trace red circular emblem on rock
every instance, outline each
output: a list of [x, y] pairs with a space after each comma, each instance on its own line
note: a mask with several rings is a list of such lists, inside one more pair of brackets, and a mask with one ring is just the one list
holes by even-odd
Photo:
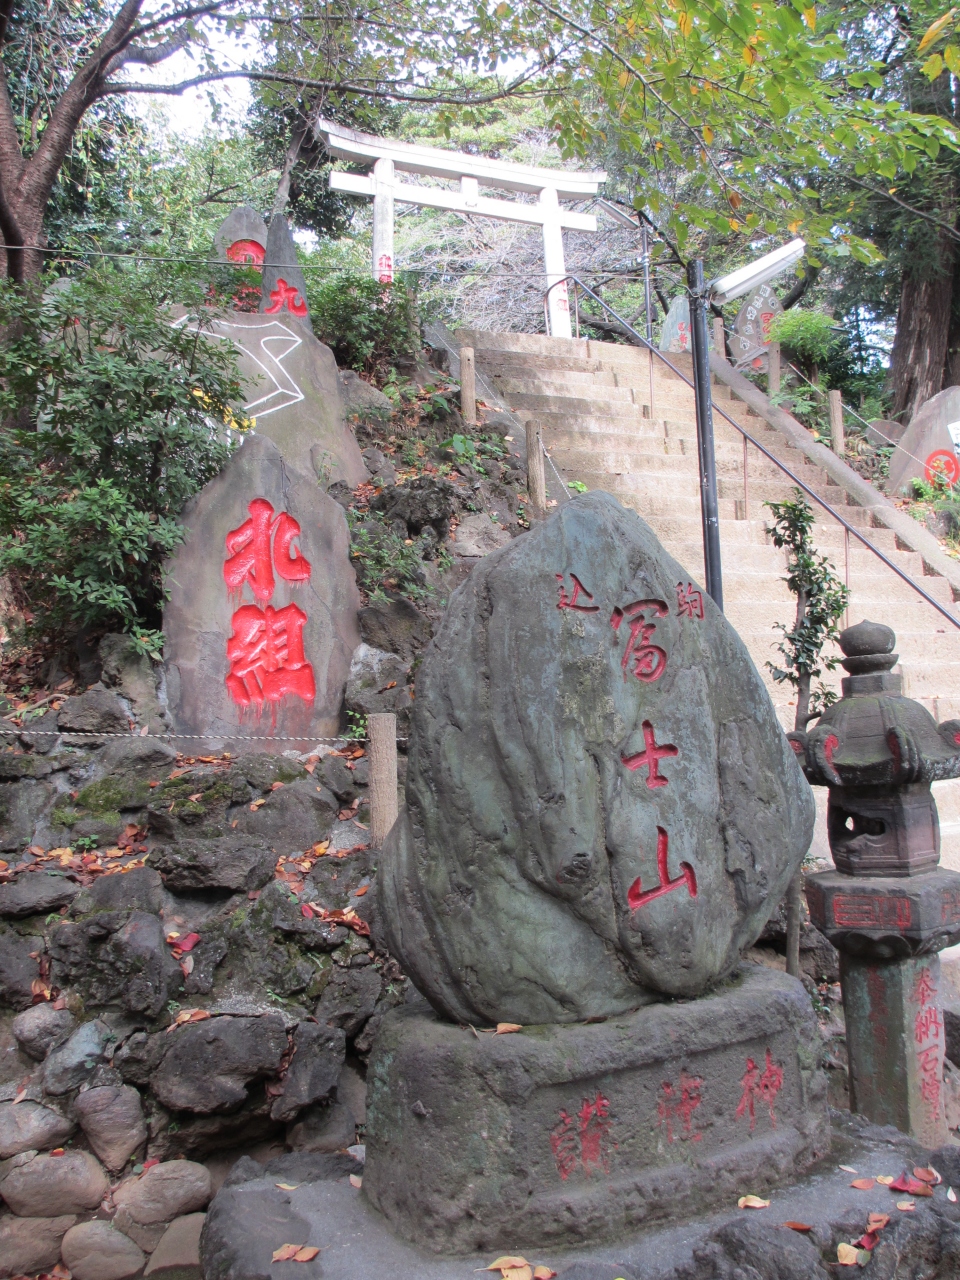
[[960, 478], [960, 464], [952, 450], [936, 450], [929, 455], [925, 462], [925, 473], [927, 481], [933, 484], [938, 474], [950, 484], [955, 484]]

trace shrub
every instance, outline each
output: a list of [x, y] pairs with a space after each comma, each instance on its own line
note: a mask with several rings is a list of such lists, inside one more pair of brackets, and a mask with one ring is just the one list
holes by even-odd
[[790, 354], [804, 367], [804, 371], [816, 381], [818, 368], [827, 358], [837, 345], [839, 336], [832, 318], [822, 311], [795, 308], [776, 316], [771, 324], [771, 338], [787, 348]]
[[360, 372], [385, 372], [387, 367], [413, 355], [419, 346], [419, 331], [414, 305], [402, 280], [384, 285], [361, 271], [345, 269], [331, 272], [315, 283], [311, 280], [311, 317], [314, 333], [333, 349], [338, 363]]
[[85, 627], [127, 630], [145, 650], [156, 649], [163, 601], [162, 564], [184, 535], [178, 517], [185, 502], [222, 468], [232, 448], [229, 427], [244, 427], [228, 406], [241, 395], [233, 345], [174, 324], [164, 308], [172, 302], [195, 303], [196, 313], [212, 318], [213, 310], [199, 305], [207, 296], [209, 272], [196, 274], [148, 263], [138, 268], [101, 267], [40, 294], [0, 284], [0, 322], [7, 341], [0, 343], [0, 572], [8, 575], [34, 634], [52, 636]]

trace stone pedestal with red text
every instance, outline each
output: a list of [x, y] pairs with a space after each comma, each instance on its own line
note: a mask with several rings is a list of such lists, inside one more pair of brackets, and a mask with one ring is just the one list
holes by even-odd
[[809, 999], [798, 983], [775, 971], [747, 965], [716, 993], [691, 1001], [652, 1006], [598, 1023], [528, 1027], [511, 1034], [480, 1033], [444, 1022], [423, 1005], [389, 1014], [377, 1038], [368, 1073], [366, 1195], [402, 1235], [439, 1252], [510, 1251], [543, 1245], [618, 1238], [622, 1232], [731, 1205], [745, 1189], [756, 1192], [806, 1167], [829, 1148], [824, 1082], [817, 1065], [817, 1030]]

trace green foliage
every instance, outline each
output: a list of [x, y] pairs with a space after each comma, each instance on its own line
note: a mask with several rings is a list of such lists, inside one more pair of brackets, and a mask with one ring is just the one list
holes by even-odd
[[835, 323], [831, 317], [819, 310], [808, 310], [797, 307], [775, 316], [770, 329], [772, 339], [780, 343], [806, 368], [815, 368], [823, 363], [837, 345], [838, 335], [834, 331]]
[[361, 713], [352, 711], [348, 711], [346, 715], [347, 723], [345, 731], [343, 736], [348, 739], [355, 740], [365, 740], [367, 736], [367, 717]]
[[793, 499], [765, 504], [772, 512], [775, 524], [767, 529], [776, 547], [788, 551], [786, 584], [797, 599], [797, 612], [793, 627], [776, 623], [784, 638], [778, 646], [784, 665], [767, 662], [775, 682], [792, 684], [797, 690], [796, 729], [801, 730], [834, 700], [834, 694], [822, 686], [812, 691], [812, 681], [821, 677], [825, 670], [834, 670], [840, 658], [823, 655], [823, 646], [838, 636], [838, 622], [848, 603], [849, 591], [837, 576], [830, 561], [817, 553], [811, 535], [816, 515], [798, 488]]
[[229, 456], [231, 429], [244, 427], [229, 407], [241, 394], [232, 345], [172, 322], [162, 309], [174, 301], [194, 302], [202, 326], [217, 313], [203, 306], [210, 274], [148, 263], [135, 270], [103, 266], [46, 293], [0, 286], [0, 324], [8, 336], [0, 355], [0, 570], [8, 575], [35, 633], [51, 635], [86, 626], [128, 630], [140, 652], [157, 653], [163, 594], [162, 562], [183, 537], [178, 517], [185, 502], [219, 471]]
[[398, 279], [388, 285], [376, 281], [367, 273], [346, 268], [310, 281], [311, 318], [315, 334], [334, 349], [338, 363], [360, 372], [372, 372], [412, 356], [419, 342], [419, 331], [414, 304], [404, 282]]
[[580, 481], [571, 481], [567, 483], [567, 487], [579, 494], [584, 493], [588, 491], [588, 486], [584, 483]]
[[441, 447], [449, 450], [454, 454], [457, 461], [475, 465], [478, 460], [477, 448], [475, 442], [469, 437], [459, 434], [454, 434], [451, 438], [441, 443]]
[[351, 556], [359, 585], [372, 599], [384, 599], [387, 590], [398, 591], [415, 601], [422, 601], [431, 597], [434, 591], [427, 583], [423, 568], [424, 552], [434, 546], [423, 536], [408, 541], [395, 531], [375, 512], [364, 513], [362, 519], [353, 510], [347, 510], [347, 517], [351, 535]]

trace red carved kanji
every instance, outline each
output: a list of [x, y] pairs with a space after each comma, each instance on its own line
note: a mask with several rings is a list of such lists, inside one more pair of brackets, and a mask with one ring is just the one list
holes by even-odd
[[560, 601], [557, 605], [557, 610], [568, 609], [588, 613], [594, 613], [599, 612], [599, 606], [588, 604], [576, 604], [581, 591], [587, 601], [593, 601], [594, 597], [587, 590], [577, 576], [571, 573], [571, 577], [574, 584], [572, 594], [568, 595], [564, 583], [564, 575], [560, 574], [555, 575], [559, 588]]
[[644, 616], [645, 611], [652, 610], [655, 617], [665, 617], [669, 610], [663, 600], [648, 599], [634, 602], [622, 608], [618, 606], [614, 609], [609, 622], [614, 630], [618, 631], [624, 619], [628, 619], [630, 634], [621, 663], [625, 675], [632, 658], [634, 675], [643, 682], [654, 682], [663, 675], [667, 661], [666, 651], [660, 646], [648, 643], [656, 627], [655, 623], [647, 622]]
[[315, 700], [316, 693], [313, 668], [305, 659], [302, 632], [307, 620], [306, 614], [295, 603], [278, 610], [269, 605], [262, 609], [255, 605], [244, 605], [232, 615], [233, 633], [226, 644], [230, 670], [224, 681], [232, 698], [240, 706], [278, 702], [286, 696], [296, 696], [309, 703]]
[[560, 1178], [565, 1182], [579, 1165], [587, 1175], [598, 1168], [605, 1173], [609, 1172], [608, 1166], [611, 1123], [609, 1116], [610, 1102], [598, 1091], [593, 1099], [583, 1099], [575, 1121], [568, 1111], [561, 1109], [559, 1122], [551, 1132], [550, 1144]]
[[288, 284], [282, 277], [278, 277], [277, 286], [269, 295], [271, 305], [264, 309], [266, 314], [275, 314], [281, 312], [285, 307], [293, 316], [304, 317], [309, 313], [306, 303], [300, 296], [297, 286]]
[[264, 246], [253, 240], [246, 239], [233, 242], [226, 250], [226, 257], [228, 261], [256, 266], [262, 266], [265, 256]]
[[741, 1082], [743, 1093], [736, 1111], [737, 1120], [749, 1113], [749, 1127], [752, 1132], [755, 1127], [755, 1102], [758, 1098], [767, 1104], [772, 1128], [776, 1126], [774, 1107], [774, 1101], [783, 1084], [783, 1068], [773, 1062], [771, 1050], [767, 1047], [765, 1069], [761, 1072], [754, 1059], [749, 1056], [746, 1061], [746, 1070]]
[[688, 583], [685, 589], [681, 581], [676, 586], [678, 606], [678, 616], [703, 620], [705, 616], [703, 596], [701, 591], [695, 588], [692, 583]]
[[224, 562], [223, 577], [230, 590], [239, 591], [248, 581], [256, 598], [265, 602], [271, 599], [275, 585], [274, 571], [287, 581], [300, 582], [308, 580], [311, 573], [311, 563], [300, 553], [294, 554], [292, 543], [301, 533], [299, 523], [285, 511], [276, 516], [272, 504], [260, 497], [249, 503], [250, 518], [226, 536], [226, 547], [231, 556]]
[[920, 1096], [933, 1108], [939, 1107], [943, 1066], [941, 1059], [941, 1050], [939, 1045], [932, 1045], [918, 1051], [917, 1060], [920, 1073]]
[[640, 876], [629, 888], [627, 896], [629, 908], [634, 912], [647, 903], [685, 884], [691, 897], [697, 897], [697, 883], [694, 868], [688, 863], [680, 862], [680, 874], [673, 880], [669, 879], [668, 864], [668, 835], [664, 828], [658, 826], [657, 851], [657, 860], [659, 883], [657, 887], [643, 892]]
[[688, 1074], [681, 1068], [678, 1090], [671, 1082], [663, 1082], [658, 1107], [659, 1125], [666, 1128], [667, 1138], [669, 1144], [677, 1140], [674, 1135], [674, 1123], [680, 1121], [681, 1131], [678, 1137], [682, 1140], [702, 1141], [702, 1133], [693, 1131], [692, 1120], [694, 1111], [701, 1105], [701, 1095], [702, 1079]]
[[918, 1013], [915, 1020], [915, 1039], [919, 1045], [929, 1039], [939, 1039], [943, 1023], [939, 1009], [934, 1005], [930, 1005], [921, 1009]]
[[669, 780], [659, 773], [659, 760], [665, 757], [678, 756], [678, 748], [672, 744], [657, 745], [652, 723], [644, 720], [642, 727], [645, 745], [644, 751], [627, 756], [621, 756], [622, 763], [633, 772], [645, 766], [647, 770], [646, 786], [651, 789], [666, 786]]
[[837, 894], [832, 901], [832, 911], [835, 925], [839, 927], [884, 928], [906, 929], [910, 927], [912, 918], [912, 905], [910, 899], [905, 897], [877, 897], [861, 894]]
[[937, 1000], [937, 990], [931, 969], [925, 966], [919, 973], [914, 988], [914, 998], [919, 1006], [915, 1021], [915, 1040], [920, 1047], [917, 1052], [917, 1063], [920, 1077], [919, 1088], [921, 1097], [933, 1108], [939, 1108], [941, 1086], [943, 1049], [941, 1034], [943, 1023]]
[[377, 263], [378, 277], [378, 281], [385, 284], [393, 282], [394, 276], [394, 268], [392, 255], [384, 253], [379, 256]]
[[918, 976], [915, 986], [914, 997], [921, 1010], [936, 997], [937, 991], [929, 967], [924, 967]]

